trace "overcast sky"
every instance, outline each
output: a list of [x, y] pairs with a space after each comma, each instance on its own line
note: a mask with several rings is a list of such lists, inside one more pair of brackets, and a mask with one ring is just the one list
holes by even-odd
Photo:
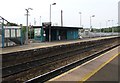
[[[101, 26], [104, 27], [106, 26], [106, 21], [109, 20], [113, 20], [113, 25], [117, 25], [118, 20], [118, 1], [120, 0], [0, 0], [0, 16], [1, 16], [8, 20], [8, 21], [20, 24], [26, 25], [26, 20], [25, 13], [26, 13], [25, 9], [29, 7], [33, 8], [34, 9], [30, 11], [29, 21], [29, 25], [30, 24], [34, 25], [34, 17], [36, 21], [36, 25], [40, 25], [40, 15], [41, 17], [42, 22], [48, 22], [49, 20], [50, 4], [54, 3], [55, 1], [56, 5], [52, 6], [52, 23], [60, 25], [61, 20], [60, 22], [61, 15], [60, 14], [61, 10], [63, 10], [63, 20], [64, 26], [74, 26], [79, 27], [80, 23], [80, 16], [79, 12], [82, 12], [82, 25], [85, 27], [89, 27], [90, 25], [90, 16], [95, 15], [94, 19], [93, 17], [92, 20], [92, 26], [95, 27], [99, 27], [101, 22]], [[110, 22], [108, 22], [108, 26], [110, 26], [112, 25], [112, 21]]]

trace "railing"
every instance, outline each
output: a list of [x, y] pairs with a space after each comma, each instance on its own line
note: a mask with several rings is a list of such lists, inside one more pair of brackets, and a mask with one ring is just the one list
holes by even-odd
[[[24, 35], [22, 32], [22, 26], [14, 26], [10, 27], [12, 26], [8, 26], [6, 25], [11, 23], [10, 22], [6, 20], [6, 19], [1, 16], [0, 17], [0, 33], [1, 37], [0, 37], [2, 41], [1, 43], [0, 41], [0, 46], [2, 42], [2, 46], [0, 47], [4, 48], [5, 46], [5, 42], [7, 47], [8, 45], [8, 41], [11, 41], [17, 44], [18, 44], [22, 45], [24, 42], [24, 37], [23, 39]], [[4, 23], [7, 22], [6, 24]]]

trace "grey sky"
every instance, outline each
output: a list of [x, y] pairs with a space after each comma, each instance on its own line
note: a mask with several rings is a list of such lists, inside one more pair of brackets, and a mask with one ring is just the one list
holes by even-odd
[[[50, 4], [54, 3], [54, 2], [58, 3], [54, 6], [52, 6], [52, 22], [57, 24], [60, 25], [60, 14], [61, 8], [63, 11], [64, 26], [74, 26], [79, 27], [80, 23], [79, 19], [80, 17], [79, 12], [82, 12], [82, 25], [84, 25], [84, 27], [89, 27], [90, 21], [90, 17], [91, 15], [95, 15], [95, 18], [92, 18], [92, 23], [93, 27], [99, 27], [101, 22], [102, 27], [105, 27], [106, 25], [106, 21], [109, 20], [114, 20], [114, 25], [117, 25], [118, 13], [118, 1], [120, 0], [0, 0], [0, 15], [7, 19], [8, 21], [13, 22], [20, 24], [26, 25], [26, 21], [25, 12], [26, 14], [25, 8], [26, 8], [30, 7], [34, 9], [30, 11], [29, 23], [34, 24], [34, 17], [36, 20], [36, 25], [40, 25], [40, 15], [42, 18], [42, 22], [46, 22], [49, 21], [49, 14]], [[110, 26], [113, 24], [110, 22], [108, 22], [108, 26]]]

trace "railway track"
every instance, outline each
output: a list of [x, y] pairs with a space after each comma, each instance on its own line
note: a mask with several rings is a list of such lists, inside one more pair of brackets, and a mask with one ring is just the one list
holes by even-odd
[[95, 53], [91, 55], [80, 60], [74, 62], [67, 65], [54, 70], [50, 72], [44, 74], [31, 79], [24, 82], [25, 83], [42, 83], [47, 81], [65, 72], [80, 65], [98, 56], [114, 48], [118, 46], [120, 46], [120, 43], [119, 45], [115, 45], [106, 49], [103, 50]]
[[29, 51], [25, 53], [26, 52], [15, 53], [4, 55], [3, 56], [3, 65], [2, 66], [3, 68], [6, 67], [12, 66], [14, 63], [14, 65], [21, 64], [21, 62], [24, 63], [29, 62], [34, 60], [43, 59], [44, 58], [53, 56], [62, 54], [66, 52], [72, 51], [73, 49], [76, 50], [74, 49], [79, 49], [83, 47], [86, 47], [93, 44], [94, 43], [96, 42], [88, 42], [90, 43], [83, 42], [85, 43], [80, 43], [80, 46], [79, 43], [73, 44], [72, 44], [65, 46], [66, 45], [52, 47], [43, 49], [36, 49], [32, 51], [34, 52]]
[[106, 44], [106, 42], [101, 42], [103, 43], [100, 43], [88, 46], [81, 49], [77, 49], [67, 52], [57, 55], [56, 55], [49, 57], [45, 58], [32, 61], [24, 63], [23, 63], [16, 65], [11, 66], [3, 68], [2, 73], [3, 71], [3, 77], [11, 76], [12, 75], [17, 74], [17, 73], [26, 71], [32, 68], [34, 68], [38, 66], [42, 66], [46, 64], [60, 60], [65, 58], [70, 57], [77, 54], [82, 54], [80, 53], [86, 52], [100, 46]]
[[54, 61], [54, 63], [65, 59], [70, 57], [74, 57], [72, 56], [83, 53], [89, 51], [98, 47], [99, 49], [99, 47], [104, 45], [107, 44], [111, 43], [114, 41], [112, 40], [107, 40], [105, 41], [98, 41], [98, 43], [92, 44], [81, 48], [77, 47], [78, 48], [70, 49], [69, 52], [67, 48], [66, 50], [68, 51], [58, 53], [55, 55], [47, 57], [35, 59], [31, 61], [19, 64], [17, 64], [9, 66], [2, 68], [2, 73], [3, 71], [2, 75], [3, 74], [2, 78], [4, 78], [8, 77], [13, 76], [22, 72], [29, 71], [31, 69], [35, 68], [39, 66], [41, 66], [41, 67], [47, 64], [47, 65], [53, 63]]

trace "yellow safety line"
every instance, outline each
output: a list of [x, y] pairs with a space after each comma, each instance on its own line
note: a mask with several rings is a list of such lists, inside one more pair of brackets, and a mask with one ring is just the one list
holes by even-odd
[[[53, 81], [69, 73], [81, 67], [82, 66], [86, 65], [86, 64], [91, 62], [96, 59], [103, 56], [104, 55], [116, 49], [117, 48], [119, 47], [117, 47], [109, 51], [104, 53], [105, 54], [102, 54], [99, 56], [91, 60], [86, 62], [81, 65], [74, 68], [60, 75], [49, 80], [48, 82], [51, 81]], [[46, 81], [46, 83], [47, 83], [47, 82]]]
[[110, 58], [108, 61], [102, 64], [95, 70], [91, 72], [84, 77], [82, 78], [84, 79], [80, 80], [80, 83], [83, 83], [84, 82], [96, 73], [106, 65], [110, 62], [115, 58], [120, 55], [120, 51], [119, 53]]

